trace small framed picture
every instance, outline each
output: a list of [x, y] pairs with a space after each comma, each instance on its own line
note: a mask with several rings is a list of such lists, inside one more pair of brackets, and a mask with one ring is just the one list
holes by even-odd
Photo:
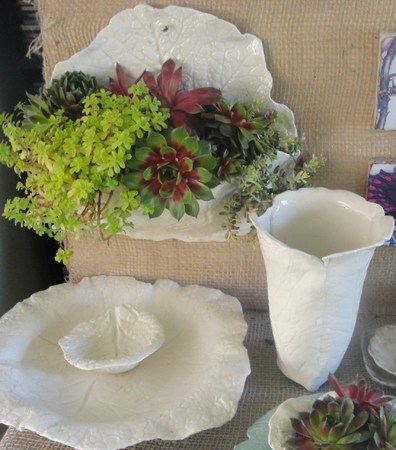
[[[385, 214], [393, 217], [394, 221], [396, 220], [396, 160], [394, 161], [375, 161], [370, 163], [368, 179], [367, 194], [367, 200], [381, 205], [385, 212]], [[396, 246], [396, 230], [390, 240], [385, 244], [391, 246]]]
[[379, 64], [379, 71], [377, 91], [377, 107], [375, 123], [375, 128], [379, 130], [396, 130], [396, 50], [396, 32], [392, 33], [384, 33], [380, 35]]

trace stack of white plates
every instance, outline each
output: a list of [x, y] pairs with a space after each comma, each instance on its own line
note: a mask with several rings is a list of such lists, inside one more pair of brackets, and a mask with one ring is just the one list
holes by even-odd
[[386, 325], [365, 333], [362, 339], [362, 347], [364, 360], [366, 368], [370, 376], [377, 382], [387, 386], [396, 388], [396, 324], [392, 325]]

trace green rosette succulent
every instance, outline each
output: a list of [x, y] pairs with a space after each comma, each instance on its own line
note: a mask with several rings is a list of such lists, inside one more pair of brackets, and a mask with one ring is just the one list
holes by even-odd
[[265, 157], [269, 159], [275, 159], [278, 150], [291, 154], [299, 149], [300, 143], [296, 137], [280, 132], [276, 125], [280, 120], [275, 110], [264, 114], [258, 111], [254, 106], [247, 107], [238, 102], [231, 105], [222, 100], [212, 106], [206, 107], [206, 111], [199, 116], [205, 126], [204, 137], [214, 145], [216, 156], [222, 161], [218, 169], [220, 178], [227, 178], [235, 173], [239, 165], [250, 164], [256, 160]]
[[388, 404], [380, 409], [379, 418], [379, 424], [373, 438], [373, 442], [369, 445], [369, 450], [394, 450], [396, 447], [396, 404]]
[[23, 109], [25, 119], [24, 126], [31, 126], [32, 123], [50, 124], [50, 118], [57, 110], [62, 110], [65, 116], [72, 120], [75, 120], [83, 115], [83, 111], [84, 105], [83, 100], [90, 95], [98, 91], [99, 87], [95, 78], [80, 71], [74, 71], [63, 74], [59, 79], [53, 79], [48, 88], [43, 88], [38, 95], [27, 94], [29, 103], [25, 105]]
[[334, 450], [367, 449], [368, 442], [371, 438], [374, 431], [367, 424], [370, 414], [366, 411], [361, 411], [355, 414], [353, 401], [349, 398], [344, 398], [339, 400], [327, 395], [324, 399], [319, 399], [315, 401], [310, 412], [304, 412], [300, 413], [298, 418], [292, 418], [291, 423], [296, 435], [287, 441], [286, 446], [291, 449], [310, 450], [317, 450], [321, 449]]
[[169, 210], [172, 216], [178, 220], [185, 214], [196, 217], [199, 211], [198, 199], [207, 201], [213, 199], [211, 188], [215, 187], [220, 181], [210, 172], [216, 167], [216, 160], [211, 154], [210, 145], [205, 141], [192, 136], [183, 128], [175, 128], [166, 136], [156, 132], [151, 132], [143, 144], [137, 147], [127, 165], [129, 172], [125, 177], [124, 182], [130, 189], [139, 191], [142, 204], [149, 207], [151, 217], [156, 217], [162, 214], [165, 208]]

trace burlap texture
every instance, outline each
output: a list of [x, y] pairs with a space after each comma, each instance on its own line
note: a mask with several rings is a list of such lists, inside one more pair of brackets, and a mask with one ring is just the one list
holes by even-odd
[[[288, 398], [308, 394], [303, 388], [285, 378], [276, 366], [276, 351], [273, 343], [269, 319], [267, 313], [250, 311], [245, 313], [249, 328], [245, 344], [248, 349], [252, 371], [247, 380], [244, 392], [239, 404], [235, 417], [229, 422], [221, 427], [201, 432], [181, 441], [164, 441], [158, 440], [141, 443], [129, 448], [136, 450], [232, 450], [233, 446], [247, 439], [246, 432], [249, 427], [269, 410]], [[358, 374], [368, 379], [364, 367], [360, 345], [360, 336], [364, 330], [394, 321], [394, 317], [386, 317], [378, 318], [369, 315], [360, 317], [357, 328], [347, 353], [337, 373], [338, 380], [349, 381]], [[66, 450], [71, 448], [49, 440], [29, 431], [19, 432], [11, 428], [0, 443], [0, 450]], [[321, 386], [321, 391], [328, 391], [328, 384]], [[386, 389], [389, 394], [396, 395], [396, 390]]]
[[[375, 106], [379, 33], [396, 29], [396, 0], [228, 0], [151, 0], [150, 5], [160, 8], [172, 4], [191, 7], [214, 14], [234, 24], [243, 32], [251, 33], [263, 39], [268, 67], [274, 78], [273, 99], [288, 106], [294, 111], [297, 126], [306, 136], [305, 149], [312, 153], [323, 153], [327, 158], [327, 164], [314, 181], [315, 185], [350, 190], [365, 196], [368, 162], [378, 157], [390, 159], [395, 155], [395, 132], [376, 132], [373, 127]], [[100, 242], [91, 237], [74, 243], [75, 254], [69, 266], [71, 281], [77, 281], [83, 277], [96, 274], [131, 275], [146, 281], [162, 278], [171, 278], [183, 284], [197, 283], [218, 288], [240, 298], [249, 326], [246, 342], [252, 367], [237, 413], [233, 420], [219, 428], [202, 432], [180, 442], [153, 441], [136, 445], [133, 449], [150, 450], [212, 450], [232, 449], [234, 445], [246, 439], [247, 428], [267, 411], [287, 398], [305, 394], [305, 390], [284, 377], [276, 366], [276, 354], [267, 313], [253, 310], [267, 309], [265, 270], [259, 248], [247, 243], [190, 244], [178, 241], [151, 242], [134, 240], [121, 235], [108, 243]], [[49, 80], [55, 64], [87, 46], [115, 13], [138, 4], [138, 0], [36, 0], [40, 15], [45, 62], [45, 79]], [[360, 348], [360, 333], [368, 327], [394, 322], [396, 310], [394, 299], [396, 249], [382, 248], [376, 251], [365, 285], [361, 311], [388, 315], [384, 317], [359, 316], [354, 338], [337, 374], [340, 380], [347, 381], [357, 374], [368, 377], [363, 364]], [[65, 450], [69, 448], [27, 431], [19, 432], [11, 428], [0, 443], [0, 450]]]
[[[327, 158], [327, 165], [314, 180], [314, 184], [332, 188], [348, 189], [365, 196], [369, 161], [378, 157], [391, 158], [395, 155], [395, 133], [375, 131], [373, 125], [374, 121], [378, 56], [378, 39], [381, 31], [390, 31], [396, 27], [396, 4], [394, 0], [361, 1], [343, 0], [189, 0], [174, 0], [172, 4], [190, 7], [216, 15], [234, 24], [243, 32], [251, 33], [261, 38], [265, 48], [267, 64], [274, 80], [273, 97], [277, 102], [287, 104], [295, 114], [296, 124], [306, 137], [305, 148], [307, 152], [324, 154]], [[72, 282], [93, 273], [132, 275], [145, 280], [171, 277], [184, 284], [192, 282], [217, 287], [240, 298], [245, 308], [266, 308], [266, 296], [264, 267], [257, 250], [253, 250], [246, 244], [232, 248], [227, 244], [188, 244], [169, 241], [161, 243], [136, 242], [117, 236], [108, 247], [89, 239], [74, 244], [76, 252], [69, 266]], [[85, 0], [37, 0], [41, 22], [45, 64], [45, 79], [49, 80], [55, 64], [87, 46], [115, 13], [139, 3], [135, 0]], [[364, 293], [362, 310], [384, 313], [395, 311], [393, 298], [395, 249], [387, 248], [379, 250], [371, 266]], [[154, 0], [149, 3], [155, 7], [166, 7], [170, 2], [163, 0]]]

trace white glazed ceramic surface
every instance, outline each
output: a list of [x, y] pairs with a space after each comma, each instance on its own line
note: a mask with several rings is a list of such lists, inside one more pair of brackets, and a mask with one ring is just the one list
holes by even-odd
[[290, 419], [294, 417], [298, 417], [299, 413], [301, 412], [310, 410], [314, 401], [315, 400], [303, 397], [296, 398], [291, 398], [280, 404], [272, 416], [269, 421], [269, 427], [268, 442], [271, 448], [275, 450], [288, 450], [288, 448], [285, 444], [286, 441], [294, 435], [293, 429], [291, 425]]
[[279, 366], [286, 376], [312, 391], [318, 389], [327, 379], [328, 373], [336, 371], [348, 346], [354, 329], [364, 281], [374, 250], [390, 237], [393, 231], [393, 218], [384, 215], [382, 208], [351, 192], [321, 188], [305, 188], [297, 191], [289, 191], [277, 196], [272, 207], [259, 217], [253, 215], [251, 218], [256, 228], [267, 272], [270, 318], [276, 346]]
[[[284, 105], [275, 103], [271, 98], [272, 78], [266, 66], [265, 56], [261, 40], [250, 34], [241, 34], [234, 25], [211, 15], [188, 8], [171, 6], [158, 10], [147, 5], [139, 5], [132, 9], [127, 9], [115, 15], [89, 46], [65, 61], [59, 63], [55, 66], [53, 78], [58, 78], [66, 71], [81, 70], [96, 77], [101, 84], [108, 85], [109, 77], [116, 78], [115, 68], [117, 63], [121, 64], [127, 71], [131, 79], [137, 79], [145, 69], [158, 73], [166, 60], [172, 58], [183, 67], [183, 84], [186, 89], [211, 86], [221, 89], [225, 98], [231, 101], [236, 99], [248, 103], [259, 100], [264, 110], [275, 109], [283, 119], [282, 128], [292, 134], [297, 135], [293, 113]], [[151, 219], [138, 213], [132, 215], [131, 220], [135, 226], [127, 230], [127, 235], [139, 239], [161, 240], [166, 239], [176, 239], [191, 242], [225, 241], [224, 217], [218, 214], [223, 208], [225, 201], [235, 190], [227, 183], [223, 183], [214, 190], [215, 200], [207, 202], [200, 201], [200, 212], [197, 218], [184, 215], [180, 221], [175, 220], [167, 210], [159, 218]], [[288, 171], [293, 160], [289, 155], [279, 152], [274, 167], [278, 165]], [[251, 229], [251, 225], [242, 216], [239, 235], [246, 235]]]
[[370, 340], [368, 350], [377, 365], [382, 369], [393, 375], [396, 375], [396, 325], [387, 325], [377, 329]]
[[232, 101], [237, 98], [242, 102], [262, 101], [264, 109], [276, 109], [284, 120], [284, 127], [294, 134], [296, 133], [293, 114], [286, 106], [275, 103], [271, 98], [272, 78], [267, 68], [261, 40], [252, 34], [241, 34], [234, 25], [212, 15], [189, 8], [174, 6], [158, 9], [145, 5], [139, 5], [132, 9], [127, 9], [115, 15], [105, 28], [101, 30], [90, 45], [67, 60], [57, 64], [54, 69], [53, 78], [58, 78], [67, 71], [80, 70], [96, 77], [100, 84], [108, 85], [109, 77], [116, 78], [115, 66], [117, 62], [125, 68], [132, 79], [139, 77], [144, 70], [159, 72], [163, 63], [170, 58], [183, 66], [183, 85], [188, 88], [213, 86], [220, 89], [227, 100]]
[[[271, 419], [276, 412], [279, 406], [269, 411], [252, 425], [248, 428], [247, 432], [248, 440], [235, 445], [233, 450], [270, 450], [275, 448], [269, 445], [269, 423]], [[309, 405], [312, 405], [313, 401], [323, 394], [312, 394], [305, 396], [299, 399], [311, 400]], [[272, 427], [274, 433], [275, 425], [273, 422]], [[274, 437], [271, 437], [271, 443], [274, 439]], [[281, 442], [284, 441], [282, 437]]]
[[396, 388], [396, 375], [389, 373], [391, 372], [386, 371], [378, 366], [370, 354], [368, 350], [370, 340], [373, 336], [375, 332], [375, 329], [368, 328], [363, 334], [362, 332], [361, 341], [361, 346], [363, 359], [365, 366], [366, 370], [370, 377], [372, 379], [377, 383], [381, 384], [388, 387]]
[[165, 339], [163, 328], [157, 318], [152, 314], [128, 304], [123, 304], [109, 309], [103, 315], [77, 325], [65, 336], [58, 341], [66, 360], [71, 364], [80, 369], [109, 373], [123, 373], [135, 367], [142, 361], [161, 347]]
[[[298, 416], [300, 412], [308, 412], [311, 410], [312, 406], [316, 399], [316, 397], [302, 396], [304, 397], [291, 398], [282, 403], [276, 410], [269, 421], [269, 428], [268, 441], [272, 450], [289, 450], [289, 447], [285, 445], [286, 441], [294, 436], [294, 431], [292, 427], [290, 419]], [[328, 395], [335, 397], [335, 392], [328, 392], [317, 397], [322, 398]]]
[[[243, 343], [247, 328], [239, 301], [217, 290], [196, 286], [182, 287], [170, 280], [162, 280], [152, 284], [140, 282], [130, 277], [100, 277], [87, 278], [76, 284], [63, 284], [35, 294], [15, 307], [0, 319], [0, 422], [19, 428], [27, 428], [49, 438], [79, 449], [90, 450], [119, 449], [145, 440], [156, 439], [181, 439], [202, 430], [222, 425], [234, 416], [250, 367], [248, 355]], [[67, 362], [58, 343], [59, 339], [68, 334], [78, 324], [103, 314], [109, 309], [122, 304], [129, 304], [155, 315], [164, 328], [165, 341], [161, 348], [144, 360], [134, 369], [121, 374], [108, 374], [80, 370]]]

